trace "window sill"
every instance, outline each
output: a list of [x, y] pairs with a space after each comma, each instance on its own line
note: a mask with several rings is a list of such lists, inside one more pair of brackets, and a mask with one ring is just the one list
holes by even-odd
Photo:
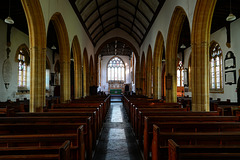
[[210, 89], [210, 93], [219, 93], [223, 94], [224, 92], [224, 90], [222, 89], [216, 89], [216, 90], [214, 89]]

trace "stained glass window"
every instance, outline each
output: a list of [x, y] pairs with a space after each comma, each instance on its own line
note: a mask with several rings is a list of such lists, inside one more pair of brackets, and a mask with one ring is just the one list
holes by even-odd
[[177, 86], [179, 87], [183, 87], [184, 85], [184, 73], [183, 70], [184, 72], [184, 68], [182, 62], [183, 61], [179, 61], [177, 69]]
[[219, 90], [223, 88], [222, 79], [222, 51], [218, 43], [213, 43], [210, 50], [210, 82], [211, 90]]
[[27, 85], [26, 81], [27, 79], [27, 70], [26, 59], [25, 55], [24, 55], [22, 50], [21, 49], [18, 55], [18, 87], [26, 87]]
[[124, 63], [120, 58], [116, 57], [115, 57], [111, 59], [108, 64], [108, 81], [124, 81], [125, 77], [125, 68]]

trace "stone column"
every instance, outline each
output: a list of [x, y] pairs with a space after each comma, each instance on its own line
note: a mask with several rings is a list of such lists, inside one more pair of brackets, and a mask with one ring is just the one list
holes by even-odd
[[[177, 83], [176, 76], [177, 78], [176, 71], [177, 70], [176, 63], [176, 58], [174, 57], [170, 58], [172, 59], [166, 59], [166, 76], [171, 76], [171, 81], [165, 80], [169, 82], [165, 82], [172, 87], [170, 88], [172, 89], [168, 89], [169, 86], [166, 86], [167, 90], [166, 88], [166, 102], [173, 103], [177, 102]], [[170, 82], [171, 82], [171, 84], [167, 83]], [[164, 77], [165, 79], [167, 78], [165, 77]], [[168, 56], [166, 57], [168, 58]]]
[[60, 91], [60, 99], [61, 103], [63, 103], [70, 99], [70, 71], [70, 59], [64, 59], [64, 60], [60, 58], [60, 86], [61, 84]]
[[46, 88], [45, 84], [46, 66], [46, 48], [40, 48], [37, 46], [35, 46], [30, 48], [30, 66], [31, 70], [30, 81], [30, 112], [42, 112], [43, 110], [43, 106], [45, 106], [45, 92]]
[[207, 42], [201, 42], [203, 43], [192, 44], [192, 57], [191, 61], [192, 65], [191, 81], [192, 87], [192, 110], [195, 111], [209, 111], [209, 63], [209, 43]]

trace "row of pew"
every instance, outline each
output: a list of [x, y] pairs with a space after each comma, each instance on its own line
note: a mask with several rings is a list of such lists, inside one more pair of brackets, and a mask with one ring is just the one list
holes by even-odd
[[52, 104], [51, 108], [45, 110], [45, 112], [38, 113], [20, 112], [15, 112], [10, 116], [6, 113], [0, 113], [0, 160], [15, 160], [19, 159], [24, 160], [37, 159], [46, 160], [44, 159], [53, 160], [91, 160], [100, 134], [104, 118], [110, 106], [110, 95], [106, 96], [94, 96], [73, 100], [68, 103]]
[[203, 112], [192, 112], [187, 105], [176, 103], [167, 103], [160, 100], [155, 100], [144, 97], [130, 96], [123, 96], [123, 103], [129, 117], [129, 120], [131, 124], [139, 145], [142, 150], [145, 160], [151, 159], [156, 160], [161, 160], [200, 159], [239, 159], [240, 157], [239, 151], [240, 147], [240, 127], [239, 116], [224, 116], [217, 111]]

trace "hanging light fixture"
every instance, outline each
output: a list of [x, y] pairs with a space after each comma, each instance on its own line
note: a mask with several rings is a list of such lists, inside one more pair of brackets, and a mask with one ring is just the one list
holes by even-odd
[[52, 50], [56, 50], [57, 49], [55, 45], [54, 44], [51, 48]]
[[228, 22], [233, 21], [237, 18], [236, 17], [233, 13], [232, 15], [231, 6], [231, 0], [230, 1], [230, 12], [227, 18], [226, 17], [226, 21], [230, 21]]
[[9, 12], [8, 16], [4, 21], [5, 23], [10, 24], [14, 24], [14, 22], [12, 18], [10, 16], [10, 1], [12, 0], [9, 0]]
[[180, 47], [181, 49], [185, 49], [186, 47], [183, 43]]

